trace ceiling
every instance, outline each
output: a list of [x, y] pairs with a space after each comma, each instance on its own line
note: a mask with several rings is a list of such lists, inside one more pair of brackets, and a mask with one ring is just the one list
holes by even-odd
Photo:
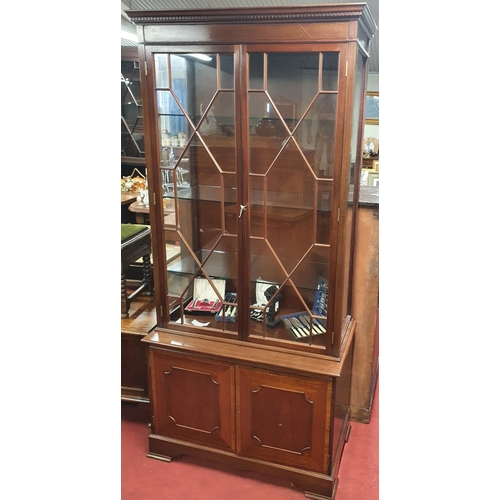
[[[134, 33], [136, 32], [135, 24], [131, 23], [126, 14], [126, 11], [141, 10], [182, 10], [216, 8], [252, 7], [267, 6], [289, 6], [345, 3], [360, 3], [356, 0], [337, 0], [326, 2], [321, 2], [321, 0], [190, 0], [189, 2], [185, 0], [121, 0], [121, 20], [122, 30]], [[369, 72], [374, 73], [379, 73], [379, 31], [377, 31], [372, 41], [370, 48], [370, 58], [368, 68]], [[379, 0], [365, 0], [377, 26], [379, 25]], [[135, 46], [136, 44], [122, 37], [121, 42], [122, 46]]]

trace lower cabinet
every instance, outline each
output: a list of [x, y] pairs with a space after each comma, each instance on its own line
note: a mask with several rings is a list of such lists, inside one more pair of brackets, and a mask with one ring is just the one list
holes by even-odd
[[[288, 373], [288, 370], [267, 369], [237, 360], [219, 359], [193, 353], [181, 353], [150, 345], [151, 400], [152, 404], [152, 432], [149, 438], [149, 457], [167, 461], [185, 454], [222, 462], [244, 470], [251, 470], [285, 479], [303, 490], [307, 498], [334, 498], [337, 482], [336, 477], [344, 444], [348, 437], [349, 425], [349, 405], [335, 400], [335, 396], [344, 394], [347, 402], [350, 395], [341, 388], [343, 378], [316, 374]], [[345, 387], [349, 386], [349, 376], [346, 382]]]

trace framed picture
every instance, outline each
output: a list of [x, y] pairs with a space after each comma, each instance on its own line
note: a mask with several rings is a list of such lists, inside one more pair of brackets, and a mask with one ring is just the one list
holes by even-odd
[[360, 182], [360, 186], [368, 186], [368, 175], [371, 170], [371, 169], [366, 168], [362, 168], [361, 171]]
[[365, 109], [365, 123], [379, 125], [379, 92], [367, 92], [366, 98]]
[[367, 177], [367, 186], [379, 187], [379, 172], [377, 172], [369, 171]]

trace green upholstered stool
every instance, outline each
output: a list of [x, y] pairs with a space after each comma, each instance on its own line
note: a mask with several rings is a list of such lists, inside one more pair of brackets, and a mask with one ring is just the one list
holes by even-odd
[[[121, 317], [125, 318], [129, 317], [128, 311], [130, 307], [130, 303], [138, 296], [143, 293], [148, 296], [152, 295], [151, 251], [151, 230], [149, 226], [137, 224], [121, 224]], [[131, 294], [127, 294], [127, 286], [125, 274], [130, 264], [137, 261], [141, 256], [143, 264], [143, 279], [140, 285]]]

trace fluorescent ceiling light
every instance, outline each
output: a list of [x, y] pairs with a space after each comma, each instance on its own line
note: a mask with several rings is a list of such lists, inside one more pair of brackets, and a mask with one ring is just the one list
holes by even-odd
[[121, 31], [121, 38], [123, 38], [137, 43], [138, 42], [138, 38], [137, 34], [122, 30]]
[[207, 61], [211, 61], [212, 59], [212, 57], [204, 54], [190, 53], [189, 56], [202, 60]]

